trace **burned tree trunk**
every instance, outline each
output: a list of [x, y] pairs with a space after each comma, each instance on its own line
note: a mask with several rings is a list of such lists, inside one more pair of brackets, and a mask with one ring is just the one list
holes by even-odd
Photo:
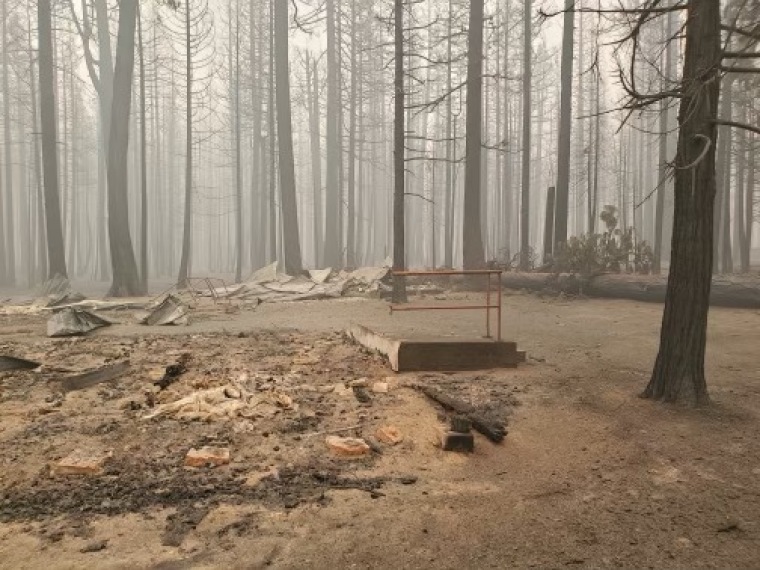
[[288, 22], [288, 2], [274, 2], [275, 32], [275, 51], [277, 107], [277, 118], [279, 157], [279, 169], [281, 189], [284, 259], [285, 271], [291, 275], [299, 275], [302, 271], [302, 265], [298, 221], [291, 110], [289, 65]]
[[40, 98], [45, 211], [48, 258], [48, 279], [57, 276], [67, 277], [67, 273], [60, 206], [58, 175], [58, 163], [53, 58], [51, 0], [38, 0], [39, 64]]
[[340, 47], [337, 39], [336, 22], [336, 3], [340, 0], [326, 0], [327, 52], [327, 107], [326, 130], [326, 209], [325, 238], [323, 261], [327, 266], [336, 267], [341, 266], [342, 250], [341, 237], [342, 235], [339, 212], [341, 208], [340, 185], [340, 176], [341, 134], [338, 128], [340, 109], [340, 82], [339, 53]]
[[[405, 98], [404, 85], [404, 42], [403, 13], [404, 5], [403, 0], [395, 0], [394, 7], [394, 15], [395, 29], [394, 36], [395, 58], [395, 67], [394, 88], [395, 92], [394, 111], [394, 182], [393, 205], [393, 270], [398, 271], [404, 270], [406, 262], [405, 257], [405, 115], [404, 102]], [[404, 278], [396, 277], [393, 283], [393, 303], [406, 302], [406, 290]]]
[[720, 88], [719, 69], [721, 46], [719, 0], [689, 0], [688, 9], [682, 95], [679, 114], [679, 138], [675, 166], [675, 202], [671, 262], [661, 333], [660, 346], [651, 379], [644, 393], [644, 397], [671, 402], [682, 401], [701, 403], [709, 400], [704, 369], [707, 325], [712, 273], [713, 217], [716, 191], [715, 150], [717, 139], [716, 121]]
[[139, 58], [140, 80], [139, 84], [140, 94], [140, 111], [141, 115], [140, 128], [140, 148], [141, 178], [140, 182], [141, 198], [140, 246], [140, 273], [142, 289], [147, 293], [148, 287], [148, 216], [147, 193], [147, 125], [145, 61], [142, 21], [142, 15], [138, 6], [137, 24], [138, 28]]
[[182, 248], [178, 278], [177, 283], [179, 287], [185, 287], [191, 270], [192, 244], [192, 209], [193, 187], [193, 117], [194, 113], [193, 100], [194, 77], [193, 72], [193, 48], [191, 7], [190, 2], [185, 2], [184, 25], [185, 72], [186, 78], [185, 93], [186, 107], [185, 112], [186, 116], [185, 165], [185, 195]]
[[129, 123], [132, 95], [131, 89], [135, 59], [135, 38], [138, 4], [138, 0], [122, 0], [119, 12], [119, 27], [114, 78], [114, 95], [110, 128], [110, 140], [108, 148], [107, 172], [108, 192], [108, 229], [113, 272], [113, 278], [109, 296], [136, 296], [144, 293], [135, 258], [129, 227], [128, 204], [128, 165]]
[[[560, 120], [558, 142], [558, 163], [556, 197], [553, 238], [557, 245], [567, 242], [569, 203], [570, 161], [571, 149], [573, 65], [574, 35], [574, 0], [565, 0], [565, 8], [563, 28], [561, 71]], [[551, 255], [555, 249], [553, 242], [547, 252]], [[548, 248], [545, 244], [545, 254]]]
[[530, 182], [531, 154], [532, 86], [532, 0], [524, 0], [524, 36], [523, 73], [523, 123], [522, 146], [522, 171], [521, 194], [520, 223], [520, 267], [524, 270], [529, 269], [530, 263]]
[[485, 264], [485, 258], [481, 222], [481, 187], [482, 109], [483, 41], [483, 24], [484, 0], [471, 0], [470, 11], [467, 89], [467, 109], [466, 160], [463, 230], [463, 260], [465, 269], [482, 269]]

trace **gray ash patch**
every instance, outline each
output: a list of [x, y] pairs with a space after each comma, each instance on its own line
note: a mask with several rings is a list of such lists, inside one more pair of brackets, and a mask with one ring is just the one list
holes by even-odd
[[43, 520], [49, 517], [92, 515], [114, 516], [126, 513], [139, 513], [155, 508], [200, 509], [212, 507], [222, 503], [231, 504], [261, 503], [274, 508], [292, 508], [302, 503], [326, 501], [325, 492], [330, 489], [360, 489], [377, 496], [385, 481], [384, 477], [360, 478], [343, 475], [333, 467], [323, 468], [311, 465], [281, 469], [277, 476], [264, 479], [255, 487], [247, 486], [244, 479], [224, 469], [214, 470], [187, 470], [167, 462], [156, 462], [149, 464], [120, 462], [107, 465], [105, 475], [95, 478], [69, 478], [53, 479], [45, 475], [39, 476], [27, 487], [17, 487], [6, 490], [0, 496], [0, 522]]

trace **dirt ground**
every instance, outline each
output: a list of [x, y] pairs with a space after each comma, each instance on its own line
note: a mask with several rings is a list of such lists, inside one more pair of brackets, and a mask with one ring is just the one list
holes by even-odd
[[[503, 568], [507, 567], [760, 568], [760, 313], [719, 308], [711, 312], [707, 363], [712, 406], [697, 410], [665, 406], [639, 399], [655, 354], [662, 307], [623, 301], [541, 298], [513, 293], [505, 296], [504, 335], [528, 352], [528, 362], [517, 369], [453, 375], [402, 375], [391, 378], [389, 393], [372, 393], [370, 404], [359, 402], [349, 384], [364, 378], [369, 386], [392, 375], [381, 358], [349, 343], [340, 332], [354, 322], [402, 335], [483, 335], [482, 314], [423, 313], [390, 315], [382, 300], [355, 299], [262, 305], [253, 310], [204, 304], [194, 310], [188, 327], [154, 328], [135, 325], [131, 310], [108, 313], [122, 323], [81, 339], [48, 339], [43, 315], [0, 315], [0, 353], [43, 362], [41, 372], [0, 373], [0, 568]], [[436, 443], [446, 415], [414, 387], [419, 384], [438, 385], [475, 405], [489, 405], [508, 418], [509, 434], [498, 446], [478, 435], [472, 455], [443, 452]], [[212, 421], [145, 417], [159, 406], [197, 391], [231, 384], [248, 386], [258, 394], [284, 394], [293, 405], [268, 406], [251, 416]], [[375, 451], [360, 459], [335, 459], [324, 443], [327, 434], [369, 438], [383, 425], [397, 426], [405, 440], [397, 446], [374, 443]], [[130, 370], [119, 379], [62, 395], [59, 380], [73, 373], [129, 360]], [[57, 476], [50, 467], [76, 449], [110, 455], [100, 476]], [[187, 450], [205, 445], [230, 447], [231, 463], [223, 467], [191, 469], [182, 466]], [[162, 392], [152, 384], [187, 353], [187, 372]]]

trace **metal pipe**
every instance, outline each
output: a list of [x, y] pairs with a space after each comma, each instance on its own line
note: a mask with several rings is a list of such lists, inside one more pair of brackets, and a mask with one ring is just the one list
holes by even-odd
[[469, 305], [453, 306], [449, 305], [443, 306], [407, 306], [391, 305], [391, 312], [415, 311], [430, 310], [459, 310], [482, 309], [496, 310], [499, 307], [495, 305]]
[[[503, 288], [501, 277], [503, 270], [489, 270], [466, 270], [458, 271], [454, 270], [418, 271], [393, 271], [392, 276], [397, 277], [414, 277], [483, 275], [487, 277], [486, 290], [486, 305], [427, 305], [423, 306], [417, 305], [389, 305], [391, 313], [395, 311], [403, 312], [409, 311], [444, 310], [486, 310], [486, 338], [491, 338], [491, 310], [497, 310], [497, 341], [501, 342], [502, 332], [502, 294]], [[493, 274], [497, 275], [497, 304], [493, 305], [491, 301], [491, 278]]]
[[478, 275], [503, 274], [503, 270], [464, 270], [460, 271], [452, 270], [438, 270], [434, 271], [394, 271], [391, 273], [395, 276], [442, 276], [469, 275]]
[[[487, 276], [486, 306], [491, 307], [491, 276], [490, 272]], [[491, 338], [491, 334], [490, 319], [491, 310], [489, 308], [486, 312], [486, 338]]]

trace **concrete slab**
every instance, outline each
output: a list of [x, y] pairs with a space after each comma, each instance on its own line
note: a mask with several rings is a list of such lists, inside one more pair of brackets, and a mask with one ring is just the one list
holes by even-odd
[[525, 361], [525, 352], [518, 351], [516, 343], [503, 341], [499, 342], [487, 339], [470, 340], [466, 339], [415, 338], [403, 339], [395, 339], [386, 334], [381, 334], [361, 325], [353, 325], [347, 332], [356, 342], [387, 357], [394, 372], [421, 372], [472, 371], [499, 368], [512, 368]]

